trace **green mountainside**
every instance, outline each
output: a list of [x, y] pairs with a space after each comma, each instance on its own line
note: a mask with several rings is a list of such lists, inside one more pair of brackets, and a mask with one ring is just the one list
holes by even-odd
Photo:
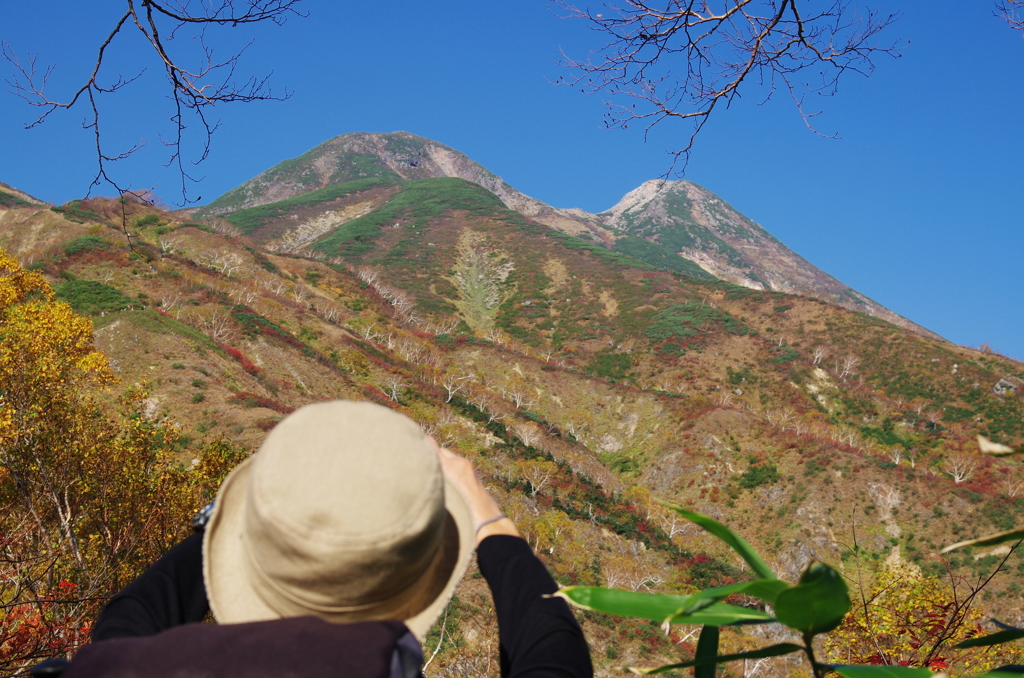
[[[377, 181], [379, 186], [433, 178], [459, 178], [485, 187], [509, 208], [530, 219], [573, 236], [588, 239], [662, 269], [709, 279], [719, 279], [749, 288], [813, 296], [850, 309], [864, 312], [928, 336], [938, 337], [853, 290], [800, 257], [759, 226], [706, 189], [687, 181], [648, 181], [625, 196], [609, 211], [594, 215], [578, 209], [556, 209], [518, 192], [502, 179], [454, 149], [405, 132], [385, 134], [350, 133], [331, 139], [298, 157], [284, 161], [202, 208], [191, 211], [196, 218], [224, 217], [241, 225], [246, 234], [254, 217], [267, 217], [261, 206], [287, 215], [291, 222], [278, 221], [276, 230], [266, 232], [265, 243], [277, 238], [285, 251], [297, 252], [308, 246], [325, 230], [354, 217], [352, 212], [335, 213], [326, 199], [332, 189], [351, 194], [353, 186], [365, 186], [360, 182]], [[308, 209], [291, 211], [295, 199], [304, 200]]]
[[0, 181], [0, 208], [16, 207], [21, 206], [36, 206], [43, 205], [43, 202], [29, 195]]
[[[760, 226], [702, 187], [687, 181], [648, 181], [627, 195], [610, 210], [595, 217], [607, 228], [656, 245], [664, 251], [673, 253], [717, 278], [753, 289], [784, 292], [816, 297], [852, 310], [864, 312], [917, 332], [937, 338], [934, 334], [885, 308], [820, 270], [792, 251]], [[616, 240], [615, 247], [620, 250], [620, 241]]]
[[[218, 436], [253, 449], [292, 408], [331, 398], [369, 399], [408, 414], [444, 444], [472, 458], [503, 505], [561, 582], [674, 592], [740, 580], [747, 575], [717, 542], [671, 516], [657, 500], [676, 502], [721, 520], [743, 534], [783, 577], [793, 581], [812, 558], [829, 562], [849, 574], [901, 559], [928, 572], [978, 576], [996, 556], [980, 548], [943, 562], [934, 555], [944, 544], [1024, 523], [1024, 477], [1013, 463], [977, 454], [976, 434], [1013, 446], [1024, 442], [1024, 364], [996, 354], [967, 349], [819, 299], [734, 284], [672, 262], [670, 255], [697, 242], [748, 262], [738, 242], [757, 230], [700, 225], [681, 194], [664, 203], [692, 217], [688, 230], [658, 226], [633, 208], [611, 213], [635, 241], [605, 238], [609, 230], [597, 224], [568, 233], [511, 208], [501, 195], [464, 177], [433, 175], [439, 159], [412, 143], [390, 147], [394, 157], [424, 160], [403, 175], [377, 159], [347, 159], [312, 176], [299, 161], [256, 177], [291, 184], [298, 192], [262, 203], [252, 182], [218, 200], [191, 221], [138, 204], [128, 204], [134, 249], [119, 235], [121, 205], [96, 199], [54, 208], [16, 203], [0, 207], [0, 246], [48, 278], [59, 296], [94, 320], [96, 345], [110, 357], [121, 383], [106, 395], [112, 407], [119, 390], [138, 383], [146, 389], [146, 416], [181, 427], [185, 465], [192, 445]], [[472, 572], [459, 587], [438, 661], [446, 675], [484, 674], [497, 643], [485, 585]], [[586, 613], [581, 617], [600, 675], [617, 674], [621, 665], [676, 661], [685, 639], [665, 637], [655, 625]], [[985, 608], [997, 615], [1020, 607], [1022, 591], [999, 579]], [[723, 638], [723, 648], [742, 646], [744, 630]]]
[[373, 178], [395, 182], [439, 176], [437, 165], [430, 162], [428, 150], [459, 158], [482, 174], [490, 174], [454, 150], [423, 138], [404, 133], [388, 134], [352, 134], [340, 136], [323, 143], [300, 156], [283, 162], [218, 198], [207, 206], [196, 211], [198, 216], [216, 215], [292, 197], [332, 185]]

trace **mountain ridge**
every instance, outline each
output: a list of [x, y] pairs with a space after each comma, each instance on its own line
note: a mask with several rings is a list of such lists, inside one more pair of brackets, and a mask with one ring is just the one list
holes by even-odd
[[405, 132], [388, 133], [351, 133], [332, 138], [298, 157], [284, 161], [221, 196], [208, 205], [191, 211], [195, 217], [224, 217], [234, 212], [286, 200], [333, 185], [371, 178], [399, 182], [428, 178], [455, 177], [480, 185], [498, 197], [509, 208], [533, 220], [571, 235], [597, 242], [655, 265], [698, 277], [714, 277], [749, 288], [785, 292], [820, 298], [852, 310], [866, 313], [935, 339], [938, 335], [864, 296], [809, 262], [706, 188], [688, 181], [649, 180], [624, 196], [608, 211], [596, 214], [577, 208], [556, 208], [521, 193], [495, 174], [462, 153], [440, 143]]
[[[280, 163], [213, 201], [210, 205], [193, 211], [198, 216], [215, 215], [286, 199], [307, 191], [313, 186], [324, 189], [328, 184], [375, 176], [386, 178], [390, 176], [406, 180], [434, 177], [458, 177], [477, 183], [498, 196], [506, 205], [528, 216], [554, 218], [566, 211], [556, 209], [517, 191], [496, 175], [458, 151], [442, 144], [404, 132], [388, 133], [350, 133], [330, 139], [297, 158]], [[289, 172], [293, 164], [301, 166], [303, 160], [310, 166], [301, 168], [295, 177], [278, 185], [273, 184], [277, 174]], [[345, 167], [336, 162], [330, 162], [342, 153], [353, 155]], [[382, 164], [374, 169], [365, 161], [370, 157]], [[572, 222], [576, 218], [566, 215], [566, 221]]]
[[20, 205], [45, 205], [46, 203], [26, 193], [3, 182], [0, 182], [0, 207], [10, 207]]
[[[198, 441], [224, 439], [254, 451], [277, 422], [295, 407], [334, 398], [373, 401], [407, 414], [439, 441], [472, 459], [503, 507], [562, 584], [599, 584], [677, 594], [746, 578], [718, 542], [666, 511], [660, 499], [707, 514], [737, 530], [789, 582], [813, 559], [833, 563], [849, 575], [894, 561], [938, 577], [948, 573], [932, 554], [950, 542], [1013, 525], [1024, 517], [1021, 478], [1010, 462], [977, 455], [976, 434], [1010, 445], [1024, 440], [1024, 365], [1008, 358], [942, 342], [826, 302], [662, 270], [592, 240], [566, 234], [515, 212], [479, 184], [452, 177], [395, 181], [376, 175], [226, 215], [249, 219], [192, 221], [137, 203], [92, 199], [54, 209], [32, 204], [0, 209], [0, 246], [47, 278], [59, 298], [93, 319], [96, 345], [109, 357], [123, 388], [144, 391], [140, 417], [179, 432], [181, 473], [189, 473]], [[447, 622], [447, 644], [433, 631], [443, 675], [484, 674], [498, 637], [483, 582], [472, 575], [461, 582]], [[641, 622], [587, 614], [579, 617], [594, 652], [598, 677], [619, 675], [622, 665], [679, 660], [678, 641]], [[266, 248], [330, 211], [342, 224], [289, 252]], [[1001, 583], [984, 609], [999, 618], [1020, 609], [1020, 592]], [[956, 575], [975, 577], [994, 554], [982, 549], [947, 563]], [[750, 647], [742, 629], [722, 629], [723, 652]], [[130, 247], [119, 230], [124, 207], [134, 236]], [[95, 394], [116, 408], [117, 392]]]

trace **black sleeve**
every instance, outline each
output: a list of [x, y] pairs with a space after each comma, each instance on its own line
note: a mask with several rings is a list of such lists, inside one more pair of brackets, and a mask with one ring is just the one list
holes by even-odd
[[109, 601], [98, 617], [92, 636], [93, 642], [114, 638], [152, 635], [181, 624], [202, 621], [209, 609], [202, 572], [202, 532], [189, 537], [174, 547], [136, 579]]
[[565, 601], [557, 598], [542, 598], [544, 594], [554, 593], [559, 588], [524, 539], [502, 535], [493, 535], [483, 540], [477, 550], [479, 567], [492, 592], [499, 625], [501, 674], [503, 678], [581, 678], [593, 676], [593, 670], [587, 644], [580, 627]]

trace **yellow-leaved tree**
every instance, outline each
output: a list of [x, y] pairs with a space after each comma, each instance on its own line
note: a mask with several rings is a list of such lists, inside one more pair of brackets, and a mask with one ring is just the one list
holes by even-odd
[[189, 532], [189, 517], [211, 497], [224, 475], [243, 454], [225, 443], [213, 443], [190, 455], [197, 462], [183, 465], [175, 452], [176, 430], [142, 415], [143, 390], [130, 390], [120, 400], [116, 414], [104, 409], [93, 395], [115, 381], [105, 357], [93, 347], [91, 321], [56, 299], [43, 275], [22, 269], [13, 258], [0, 249], [0, 675], [18, 675], [40, 659], [67, 654], [88, 640], [91, 624], [103, 601]]
[[844, 664], [865, 664], [918, 667], [944, 671], [954, 676], [985, 671], [1009, 663], [1018, 663], [1020, 656], [1018, 648], [1007, 645], [958, 649], [954, 645], [979, 635], [986, 618], [978, 608], [971, 605], [972, 590], [965, 582], [949, 581], [924, 573], [913, 564], [900, 561], [885, 565], [869, 589], [851, 595], [853, 606], [842, 625], [826, 637], [825, 646], [830, 662]]

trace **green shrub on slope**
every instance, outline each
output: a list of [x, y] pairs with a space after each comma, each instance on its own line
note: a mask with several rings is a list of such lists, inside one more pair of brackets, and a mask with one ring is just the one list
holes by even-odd
[[297, 208], [311, 206], [333, 200], [354, 193], [377, 187], [392, 186], [395, 182], [389, 179], [375, 178], [367, 178], [333, 185], [280, 201], [237, 211], [223, 217], [236, 226], [245, 234], [251, 234], [273, 219], [284, 215]]
[[64, 248], [65, 255], [70, 256], [86, 251], [93, 250], [106, 250], [111, 247], [110, 243], [101, 237], [96, 235], [85, 235], [65, 243]]
[[652, 323], [643, 333], [650, 339], [657, 342], [673, 339], [683, 339], [694, 338], [715, 330], [720, 330], [730, 334], [745, 335], [754, 333], [753, 329], [729, 314], [697, 302], [688, 302], [671, 306], [657, 313]]
[[318, 250], [331, 254], [358, 255], [371, 250], [373, 238], [381, 233], [383, 227], [403, 223], [408, 229], [424, 225], [424, 219], [440, 216], [449, 210], [464, 210], [476, 213], [491, 213], [505, 207], [498, 198], [482, 187], [462, 179], [446, 177], [411, 181], [403, 185], [400, 191], [386, 205], [371, 213], [343, 224], [336, 231], [314, 246]]
[[71, 305], [76, 312], [91, 315], [120, 310], [136, 302], [115, 288], [99, 282], [84, 280], [74, 280], [55, 285], [54, 290], [57, 297]]
[[9, 193], [0, 190], [0, 206], [6, 207], [33, 206], [31, 203]]
[[614, 245], [614, 250], [626, 254], [658, 268], [673, 271], [698, 278], [713, 279], [714, 277], [692, 262], [679, 255], [667, 246], [635, 236], [627, 235], [618, 238]]

